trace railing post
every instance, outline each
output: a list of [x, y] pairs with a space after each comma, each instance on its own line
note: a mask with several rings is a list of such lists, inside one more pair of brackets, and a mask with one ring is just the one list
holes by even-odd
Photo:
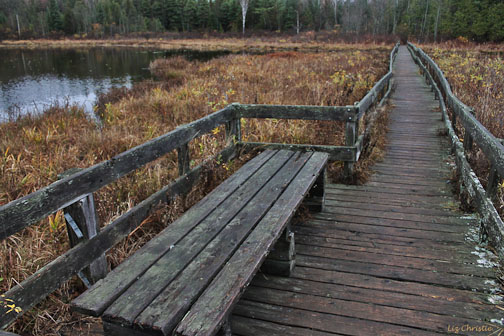
[[189, 147], [188, 142], [177, 149], [178, 161], [178, 166], [179, 176], [182, 176], [188, 173], [190, 169], [190, 158]]
[[497, 196], [498, 186], [501, 178], [500, 177], [495, 167], [491, 166], [490, 171], [488, 177], [487, 190], [486, 190], [488, 197], [492, 200], [494, 200]]
[[[92, 239], [99, 231], [99, 226], [95, 208], [93, 193], [86, 195], [81, 199], [63, 209], [71, 247], [75, 246], [82, 241]], [[99, 258], [94, 261], [80, 273], [78, 275], [87, 287], [88, 287], [106, 276], [108, 267], [105, 254], [102, 254]], [[81, 170], [80, 168], [72, 168], [57, 176], [61, 179], [74, 174]]]
[[233, 144], [241, 141], [241, 118], [237, 117], [226, 123], [225, 127], [226, 137], [226, 142], [227, 146], [235, 145]]
[[466, 130], [464, 136], [464, 142], [463, 140], [464, 149], [467, 151], [471, 151], [473, 146], [473, 139], [468, 130]]
[[[345, 132], [345, 140], [346, 146], [355, 146], [357, 134], [357, 123], [356, 116], [350, 116], [346, 123]], [[344, 176], [347, 178], [352, 177], [353, 173], [354, 162], [346, 161], [344, 163]], [[356, 115], [360, 112], [357, 110]]]

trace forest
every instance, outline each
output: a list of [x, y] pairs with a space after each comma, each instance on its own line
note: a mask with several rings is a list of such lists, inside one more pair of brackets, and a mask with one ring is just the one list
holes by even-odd
[[0, 39], [52, 38], [66, 36], [78, 38], [105, 38], [123, 35], [169, 32], [197, 32], [201, 33], [230, 32], [248, 34], [259, 31], [292, 34], [308, 31], [332, 30], [338, 33], [353, 34], [383, 35], [396, 34], [406, 36], [413, 36], [422, 41], [437, 41], [459, 37], [478, 42], [499, 42], [504, 40], [504, 3], [500, 0], [0, 0]]

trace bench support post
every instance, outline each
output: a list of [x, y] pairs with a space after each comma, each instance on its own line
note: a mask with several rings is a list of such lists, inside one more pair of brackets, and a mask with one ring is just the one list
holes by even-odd
[[221, 329], [217, 332], [216, 336], [232, 336], [232, 333], [230, 320], [229, 315], [224, 319], [223, 325], [222, 323]]
[[278, 240], [274, 247], [262, 265], [262, 271], [268, 274], [280, 276], [290, 276], [295, 266], [295, 245], [294, 232], [291, 231], [290, 225], [288, 225], [284, 232]]
[[325, 200], [325, 190], [326, 172], [325, 168], [318, 177], [315, 183], [312, 188], [309, 192], [303, 203], [309, 210], [315, 212], [319, 212], [323, 211]]
[[[74, 247], [79, 243], [85, 240], [89, 240], [98, 234], [99, 230], [98, 220], [96, 214], [93, 194], [87, 194], [83, 198], [63, 209], [70, 243], [70, 247]], [[88, 287], [106, 276], [108, 267], [105, 255], [104, 253], [81, 272], [79, 272], [79, 276], [86, 286]], [[60, 180], [81, 170], [78, 168], [70, 169], [59, 175]]]
[[[347, 121], [346, 123], [345, 138], [346, 146], [355, 146], [357, 136], [358, 128], [357, 124], [356, 122], [352, 120], [353, 121]], [[354, 162], [349, 161], [345, 161], [344, 164], [344, 175], [346, 178], [350, 178], [353, 174], [354, 168]]]

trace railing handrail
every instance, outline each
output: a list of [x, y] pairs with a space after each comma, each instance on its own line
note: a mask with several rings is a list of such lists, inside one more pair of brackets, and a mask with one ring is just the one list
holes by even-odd
[[467, 132], [478, 145], [494, 167], [498, 172], [500, 176], [504, 176], [504, 145], [483, 125], [479, 122], [473, 114], [473, 109], [466, 105], [455, 96], [448, 81], [439, 67], [423, 50], [408, 42], [408, 44], [418, 56], [430, 66], [443, 94], [446, 98], [447, 104], [460, 119]]
[[[478, 131], [489, 137], [474, 137], [476, 141], [485, 154], [492, 150], [492, 146], [482, 146], [481, 141], [486, 141], [502, 143], [502, 139], [497, 139], [492, 135], [480, 124], [482, 128], [468, 128], [477, 122], [471, 112], [464, 108], [463, 104], [459, 105], [451, 90], [446, 90], [447, 81], [442, 72], [433, 61], [427, 62], [427, 66], [422, 63], [420, 49], [409, 43], [409, 49], [414, 60], [419, 66], [427, 81], [431, 84], [436, 96], [439, 100], [442, 118], [452, 145], [452, 150], [460, 178], [460, 182], [471, 199], [480, 216], [481, 226], [489, 242], [494, 248], [499, 256], [504, 257], [504, 223], [491, 200], [497, 195], [497, 185], [499, 181], [499, 173], [495, 161], [490, 160], [492, 165], [489, 172], [486, 191], [483, 187], [479, 178], [474, 172], [467, 159], [465, 151], [471, 149], [474, 136]], [[464, 143], [463, 145], [455, 131], [457, 114], [459, 116], [465, 129]], [[445, 87], [440, 87], [434, 78], [434, 76], [444, 79]], [[445, 99], [451, 103], [453, 112], [450, 119]], [[424, 62], [427, 55], [422, 50]], [[472, 118], [464, 118], [464, 116], [472, 116]], [[429, 71], [435, 72], [433, 76]]]

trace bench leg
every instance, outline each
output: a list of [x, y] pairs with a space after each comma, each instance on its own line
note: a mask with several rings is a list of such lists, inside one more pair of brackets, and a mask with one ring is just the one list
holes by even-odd
[[324, 204], [325, 200], [325, 194], [326, 172], [325, 168], [324, 171], [320, 174], [315, 183], [309, 192], [303, 203], [309, 210], [315, 212], [319, 212], [323, 211]]
[[230, 316], [226, 317], [223, 324], [221, 328], [216, 335], [217, 336], [232, 336], [231, 325], [229, 318], [229, 317]]
[[121, 326], [121, 325], [101, 320], [103, 321], [103, 325], [104, 335], [107, 336], [122, 336], [126, 335], [131, 336], [152, 336], [153, 334], [142, 331], [129, 328]]
[[290, 276], [295, 266], [295, 245], [294, 232], [290, 231], [290, 224], [275, 245], [274, 248], [267, 257], [262, 266], [262, 271], [268, 274], [282, 276]]

